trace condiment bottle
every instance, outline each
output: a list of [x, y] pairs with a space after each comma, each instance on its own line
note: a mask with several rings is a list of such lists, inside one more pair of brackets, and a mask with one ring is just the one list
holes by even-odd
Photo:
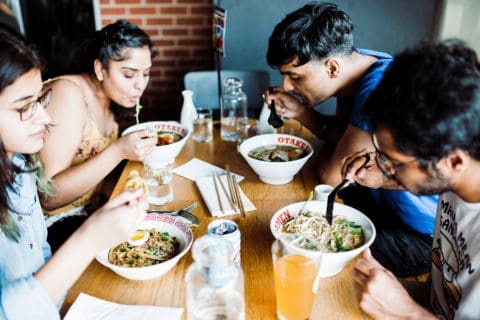
[[206, 320], [210, 319], [245, 320], [244, 281], [244, 277], [241, 268], [232, 259], [233, 247], [231, 243], [219, 236], [211, 235], [206, 235], [196, 240], [192, 247], [192, 254], [195, 262], [188, 268], [185, 278], [186, 284], [186, 296], [187, 320]]
[[193, 102], [193, 94], [194, 94], [192, 90], [184, 90], [182, 91], [183, 99], [183, 103], [180, 117], [180, 121], [183, 126], [185, 126], [191, 133], [193, 130], [193, 121], [197, 118], [197, 114], [194, 103]]
[[221, 99], [221, 108], [220, 112], [221, 124], [221, 139], [228, 141], [237, 141], [238, 137], [237, 126], [238, 121], [247, 121], [248, 118], [247, 113], [247, 96], [242, 90], [243, 81], [237, 78], [229, 78], [225, 80], [224, 90]]

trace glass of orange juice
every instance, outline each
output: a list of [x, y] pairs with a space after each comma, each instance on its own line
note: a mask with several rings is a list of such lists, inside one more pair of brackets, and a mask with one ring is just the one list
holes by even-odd
[[276, 310], [278, 318], [282, 320], [304, 320], [308, 319], [312, 311], [315, 298], [317, 284], [315, 280], [317, 279], [319, 268], [319, 261], [294, 253], [289, 253], [280, 241], [276, 240], [272, 245], [272, 253], [276, 299]]

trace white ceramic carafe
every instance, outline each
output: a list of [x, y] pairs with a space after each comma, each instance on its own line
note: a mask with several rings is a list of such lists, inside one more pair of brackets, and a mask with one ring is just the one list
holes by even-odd
[[184, 90], [182, 91], [183, 99], [183, 103], [181, 112], [180, 119], [181, 124], [187, 128], [191, 133], [193, 130], [193, 122], [195, 118], [196, 120], [197, 114], [194, 103], [193, 102], [193, 94], [194, 94], [192, 90]]

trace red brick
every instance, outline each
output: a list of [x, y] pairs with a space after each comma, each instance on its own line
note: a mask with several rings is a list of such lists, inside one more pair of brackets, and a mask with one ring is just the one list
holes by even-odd
[[173, 23], [173, 19], [169, 18], [147, 18], [146, 20], [146, 24], [149, 25], [172, 25]]
[[141, 4], [141, 0], [114, 0], [114, 3], [118, 5], [119, 4]]
[[160, 8], [160, 14], [183, 14], [183, 15], [187, 13], [187, 8], [185, 7], [162, 7], [164, 8]]
[[203, 25], [205, 21], [205, 19], [201, 18], [179, 18], [178, 17], [177, 22], [179, 25]]
[[169, 57], [182, 57], [189, 56], [189, 51], [187, 50], [173, 50], [165, 49], [163, 52], [164, 56]]
[[201, 46], [206, 44], [206, 41], [202, 39], [185, 39], [183, 40], [181, 39], [177, 41], [180, 46]]
[[164, 46], [173, 46], [175, 44], [174, 40], [158, 39], [160, 40], [153, 40], [154, 45], [161, 47]]
[[111, 7], [107, 7], [109, 8], [104, 8], [101, 10], [101, 14], [104, 15], [124, 15], [126, 14], [126, 10], [125, 8]]
[[205, 0], [177, 0], [177, 2], [182, 4], [186, 4], [190, 3], [190, 4], [207, 3], [211, 3], [211, 1]]
[[175, 36], [188, 35], [188, 29], [165, 29], [167, 30], [163, 30], [163, 34], [166, 35], [171, 35]]
[[211, 6], [203, 6], [201, 7], [192, 7], [190, 10], [192, 14], [200, 14], [204, 15], [208, 17], [208, 16], [213, 15], [213, 10]]
[[167, 4], [165, 3], [173, 4], [173, 0], [146, 0], [146, 3], [149, 4]]
[[132, 7], [128, 9], [131, 14], [156, 14], [157, 12], [156, 8], [152, 7]]

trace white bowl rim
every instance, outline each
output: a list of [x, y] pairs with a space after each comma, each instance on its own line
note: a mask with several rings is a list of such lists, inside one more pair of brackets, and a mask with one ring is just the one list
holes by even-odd
[[[312, 145], [304, 138], [288, 134], [278, 133], [273, 133], [269, 134], [262, 134], [251, 137], [245, 140], [240, 144], [239, 149], [240, 153], [244, 158], [248, 157], [250, 159], [254, 162], [263, 163], [270, 163], [281, 164], [290, 163], [288, 164], [304, 161], [306, 162], [314, 153], [314, 149]], [[298, 159], [282, 162], [270, 162], [257, 159], [248, 156], [248, 152], [253, 149], [245, 150], [247, 143], [255, 140], [262, 139], [266, 139], [274, 137], [282, 136], [290, 137], [294, 139], [298, 139], [302, 142], [306, 144], [310, 151], [305, 156]], [[255, 148], [263, 146], [269, 144], [261, 144], [254, 147]], [[282, 144], [278, 143], [280, 145], [287, 145], [291, 146], [291, 144], [286, 143]]]
[[[194, 238], [193, 233], [190, 227], [184, 222], [172, 216], [161, 215], [153, 213], [151, 213], [146, 216], [144, 221], [141, 223], [147, 223], [152, 221], [157, 222], [166, 223], [180, 230], [180, 232], [184, 233], [186, 239], [184, 248], [174, 256], [169, 259], [154, 265], [141, 267], [125, 267], [116, 265], [109, 262], [108, 257], [108, 253], [111, 248], [103, 250], [96, 255], [96, 260], [103, 265], [113, 270], [115, 269], [120, 270], [124, 272], [134, 273], [136, 271], [146, 271], [153, 270], [168, 263], [175, 261], [175, 263], [187, 253], [190, 249], [193, 243]], [[157, 217], [152, 220], [149, 219], [155, 217]], [[181, 226], [183, 228], [179, 228], [177, 225]], [[161, 221], [157, 220], [160, 219]]]
[[[123, 136], [130, 133], [144, 129], [145, 126], [159, 124], [157, 123], [166, 124], [170, 124], [178, 126], [185, 130], [186, 134], [181, 136], [183, 138], [173, 143], [167, 145], [171, 145], [177, 143], [190, 136], [191, 132], [188, 128], [177, 121], [171, 120], [165, 121], [159, 120], [157, 121], [149, 121], [131, 125], [124, 130], [121, 135]], [[178, 133], [178, 132], [171, 130], [165, 129], [167, 130], [162, 130], [168, 132], [173, 132]], [[156, 147], [160, 147], [162, 146], [158, 146]]]
[[[294, 248], [300, 252], [304, 252], [307, 254], [330, 255], [334, 255], [354, 253], [361, 251], [368, 247], [372, 244], [376, 237], [376, 230], [375, 226], [369, 217], [357, 209], [353, 207], [340, 203], [335, 203], [334, 206], [338, 206], [352, 211], [352, 213], [362, 216], [368, 224], [371, 230], [371, 237], [367, 240], [360, 246], [351, 250], [346, 251], [332, 252], [317, 251], [304, 249], [297, 247]], [[274, 227], [274, 222], [279, 215], [283, 212], [289, 207], [296, 206], [302, 207], [306, 201], [301, 201], [288, 204], [277, 210], [272, 216], [270, 220], [270, 229], [274, 238], [279, 240], [289, 245], [292, 245], [281, 237], [278, 232]], [[314, 206], [319, 206], [326, 207], [326, 201], [312, 200], [307, 205], [305, 209], [309, 210], [309, 207]], [[288, 217], [293, 217], [297, 216], [299, 212], [298, 211], [294, 212], [291, 212]], [[333, 215], [335, 218], [335, 209]]]

